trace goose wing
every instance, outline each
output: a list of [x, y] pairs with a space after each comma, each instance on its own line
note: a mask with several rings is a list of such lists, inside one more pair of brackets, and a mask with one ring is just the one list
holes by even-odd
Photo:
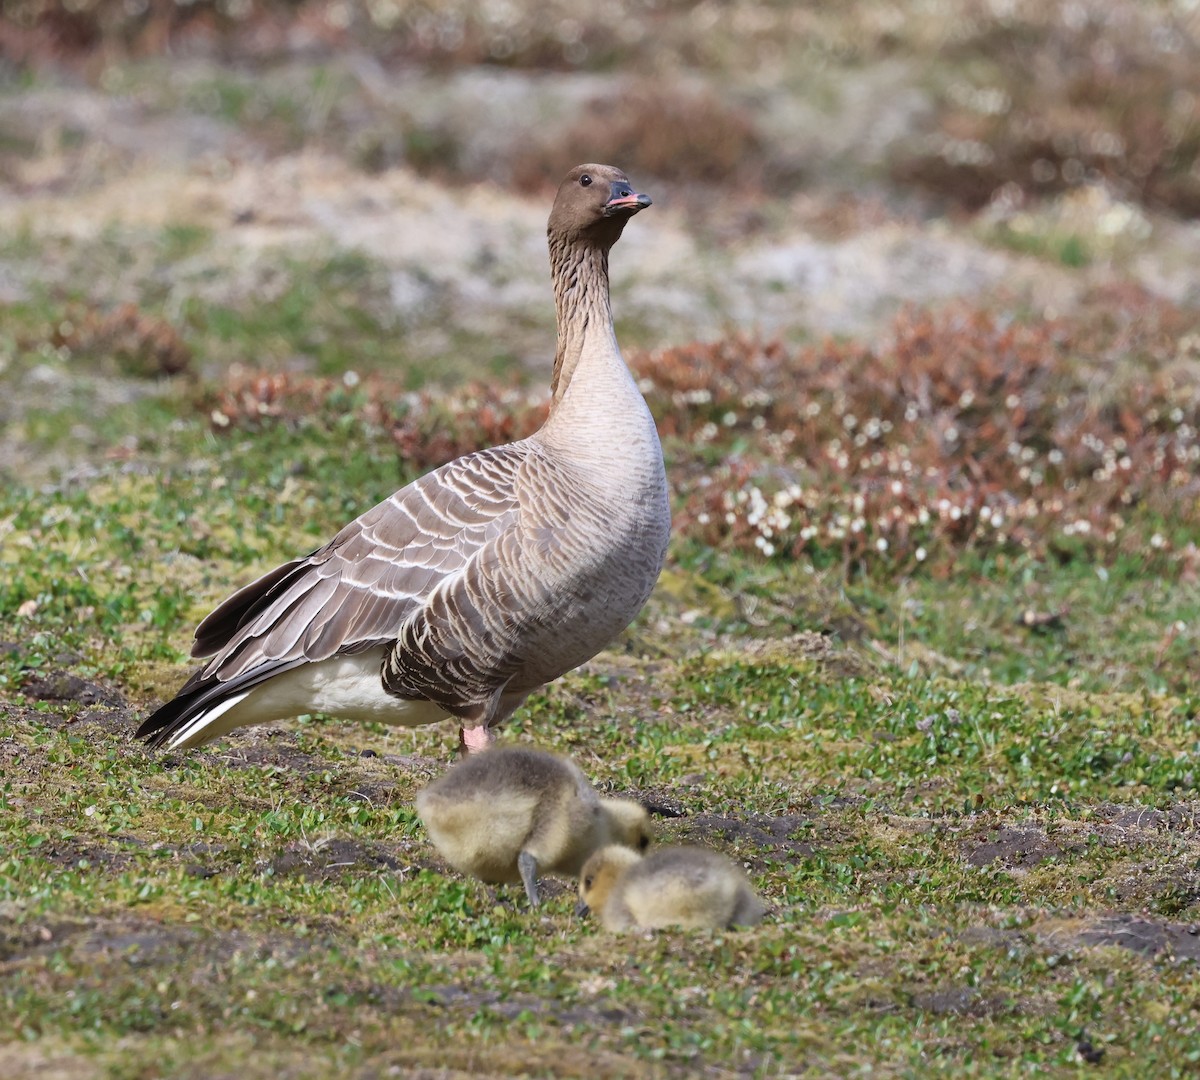
[[[400, 697], [431, 700], [469, 725], [493, 722], [505, 694], [519, 699], [544, 680], [539, 675], [532, 684], [522, 681], [533, 655], [545, 649], [552, 656], [570, 636], [569, 627], [586, 594], [596, 586], [584, 583], [598, 554], [603, 552], [604, 521], [588, 510], [578, 477], [564, 464], [531, 455], [521, 465], [521, 481], [515, 493], [521, 509], [514, 522], [457, 572], [442, 579], [404, 622], [383, 666], [383, 686]], [[580, 531], [583, 522], [590, 521], [593, 528]]]
[[443, 580], [459, 574], [486, 546], [511, 529], [520, 514], [516, 476], [528, 453], [527, 443], [515, 443], [467, 455], [423, 477], [389, 497], [343, 528], [331, 541], [308, 556], [280, 566], [233, 594], [198, 625], [192, 655], [210, 658], [185, 684], [178, 696], [144, 721], [137, 734], [155, 736], [156, 745], [198, 711], [290, 668], [394, 641], [402, 624]]

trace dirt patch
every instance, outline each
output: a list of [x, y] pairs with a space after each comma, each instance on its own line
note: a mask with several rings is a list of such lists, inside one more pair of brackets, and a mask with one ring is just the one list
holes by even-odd
[[132, 734], [140, 718], [140, 711], [129, 706], [120, 691], [67, 672], [60, 671], [34, 677], [23, 685], [21, 692], [27, 700], [44, 703], [41, 709], [4, 702], [2, 707], [10, 719], [24, 719], [37, 728], [85, 727], [111, 734]]
[[958, 940], [970, 945], [1012, 951], [1023, 947], [1026, 943], [1026, 936], [1019, 930], [982, 925], [964, 929], [958, 936]]
[[[384, 754], [379, 759], [386, 764], [397, 766], [407, 771], [420, 773], [424, 778], [431, 779], [445, 770], [446, 762], [440, 759], [420, 754], [406, 755]], [[359, 755], [365, 757], [376, 756], [374, 751], [364, 751]]]
[[[194, 950], [203, 940], [202, 932], [196, 929], [167, 925], [143, 919], [129, 918], [117, 920], [48, 920], [15, 925], [12, 931], [0, 935], [0, 960], [9, 961], [66, 951], [96, 959], [115, 958], [135, 966], [165, 965], [174, 966], [183, 953]], [[222, 951], [233, 952], [225, 945], [236, 940], [244, 947], [245, 934], [215, 936], [208, 940]]]
[[452, 1010], [476, 1013], [483, 1011], [509, 1019], [515, 1019], [527, 1012], [544, 1019], [551, 1019], [560, 1024], [569, 1025], [581, 1023], [607, 1025], [628, 1023], [635, 1016], [631, 1011], [617, 1006], [579, 1004], [560, 1011], [547, 1011], [545, 1000], [528, 994], [504, 995], [496, 991], [470, 989], [464, 986], [442, 985], [429, 988], [421, 993], [429, 1004]]
[[971, 848], [966, 855], [967, 862], [976, 867], [983, 867], [998, 863], [1008, 870], [1026, 870], [1052, 859], [1061, 859], [1068, 855], [1084, 850], [1084, 844], [1076, 842], [1066, 842], [1060, 844], [1048, 838], [1044, 830], [1027, 827], [1006, 827], [998, 830], [994, 837], [982, 841], [977, 837], [966, 840], [963, 845]]
[[[19, 763], [26, 754], [27, 749], [23, 744], [12, 738], [1, 738], [0, 743], [0, 761], [5, 763], [14, 762]], [[6, 705], [5, 710], [6, 718], [16, 722], [27, 719], [21, 715], [23, 710], [14, 709]], [[33, 710], [24, 710], [30, 713]]]
[[[159, 965], [167, 969], [176, 969], [186, 958], [193, 963], [220, 962], [236, 955], [265, 959], [292, 960], [326, 948], [328, 943], [312, 938], [301, 938], [276, 934], [266, 936], [249, 934], [241, 931], [215, 932], [157, 922], [149, 919], [130, 917], [77, 925], [66, 942], [78, 952], [96, 959], [119, 959], [122, 963], [137, 966]], [[315, 922], [305, 924], [311, 928]]]
[[120, 692], [68, 672], [54, 671], [28, 679], [21, 688], [26, 697], [37, 701], [72, 702], [87, 706], [103, 705], [113, 708], [126, 708], [128, 703]]
[[[1200, 923], [1176, 923], [1152, 920], [1133, 914], [1123, 913], [1097, 919], [1065, 931], [1072, 944], [1088, 946], [1118, 946], [1150, 958], [1179, 961], [1200, 961]], [[1053, 942], [1059, 941], [1064, 929], [1056, 929], [1046, 936]]]
[[1097, 807], [1093, 816], [1096, 821], [1123, 829], [1150, 832], [1195, 832], [1200, 830], [1200, 805], [1193, 802], [1182, 802], [1163, 811], [1143, 806], [1128, 806], [1117, 804], [1103, 804]]
[[61, 947], [62, 942], [86, 930], [86, 924], [67, 920], [52, 919], [21, 922], [15, 917], [7, 917], [18, 913], [11, 911], [0, 911], [3, 918], [0, 922], [0, 962]]
[[299, 875], [314, 881], [328, 881], [348, 876], [361, 876], [382, 871], [390, 871], [401, 875], [415, 869], [414, 865], [396, 849], [387, 849], [382, 845], [342, 838], [313, 843], [297, 842], [290, 844], [266, 863], [264, 871], [278, 876]]
[[330, 763], [297, 749], [292, 743], [292, 733], [281, 731], [267, 731], [256, 734], [256, 741], [210, 755], [213, 763], [234, 768], [252, 768], [275, 767], [297, 775], [306, 777], [331, 770]]
[[731, 636], [722, 639], [722, 646], [753, 660], [791, 663], [807, 661], [819, 664], [829, 672], [843, 678], [863, 678], [874, 670], [865, 656], [846, 647], [842, 641], [860, 641], [869, 635], [870, 628], [865, 622], [848, 614], [831, 615], [829, 611], [818, 611], [814, 603], [811, 615], [812, 621], [818, 621], [827, 627], [828, 633], [803, 631], [784, 638], [758, 638], [748, 641]]
[[[130, 853], [111, 847], [75, 839], [49, 840], [32, 851], [36, 856], [64, 869], [87, 869], [97, 867], [109, 872], [124, 872], [132, 867], [134, 861]], [[114, 841], [136, 848], [144, 848], [144, 842], [128, 837], [113, 837]]]
[[0, 1075], [12, 1077], [37, 1077], [41, 1080], [82, 1080], [100, 1075], [100, 1070], [92, 1059], [41, 1045], [9, 1044], [0, 1047]]
[[687, 816], [687, 808], [676, 791], [668, 787], [654, 787], [622, 791], [604, 790], [603, 793], [606, 797], [625, 798], [639, 802], [654, 817], [669, 819]]
[[913, 993], [911, 1003], [913, 1008], [939, 1016], [950, 1015], [959, 1015], [979, 1017], [992, 1016], [1007, 1010], [1010, 1005], [1001, 999], [982, 995], [975, 989], [963, 987], [940, 987], [935, 989]]
[[1161, 858], [1156, 861], [1126, 863], [1120, 869], [1120, 876], [1109, 885], [1110, 895], [1124, 906], [1149, 911], [1161, 916], [1179, 916], [1192, 911], [1200, 901], [1200, 870], [1188, 864], [1194, 861], [1172, 858], [1164, 862]]
[[392, 803], [396, 798], [395, 794], [397, 786], [394, 782], [386, 781], [370, 781], [365, 779], [354, 781], [349, 793], [358, 798], [369, 805], [384, 805]]
[[172, 965], [181, 954], [192, 951], [201, 940], [200, 931], [139, 921], [98, 926], [79, 940], [76, 947], [82, 953], [103, 958], [118, 958], [133, 967], [155, 967]]
[[810, 825], [810, 819], [799, 815], [768, 816], [752, 814], [743, 819], [719, 815], [701, 814], [687, 820], [680, 832], [680, 840], [717, 847], [734, 847], [738, 857], [749, 863], [753, 869], [761, 869], [767, 859], [791, 861], [812, 856], [815, 849], [810, 842], [796, 839], [792, 834]]

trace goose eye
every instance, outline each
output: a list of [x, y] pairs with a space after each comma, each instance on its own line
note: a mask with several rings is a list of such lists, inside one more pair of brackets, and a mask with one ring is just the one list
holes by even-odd
[[589, 889], [592, 887], [594, 879], [592, 876], [586, 876], [584, 880], [584, 885], [585, 889]]
[[592, 182], [591, 176], [587, 174], [583, 174], [579, 180], [580, 185], [584, 187], [590, 186]]
[[648, 848], [650, 841], [649, 837], [644, 835], [639, 838], [638, 845], [639, 850], [644, 851]]

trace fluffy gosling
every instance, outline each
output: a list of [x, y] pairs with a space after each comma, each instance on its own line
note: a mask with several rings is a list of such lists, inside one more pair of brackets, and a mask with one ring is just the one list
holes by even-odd
[[672, 927], [688, 929], [757, 925], [766, 910], [739, 867], [725, 856], [701, 847], [670, 847], [657, 850], [645, 857], [624, 847], [609, 846], [596, 851], [584, 864], [580, 880], [581, 911], [589, 909], [596, 912], [605, 929], [614, 932]]
[[649, 814], [640, 804], [628, 800], [601, 798], [575, 763], [547, 751], [509, 746], [493, 748], [466, 758], [416, 795], [416, 809], [435, 847], [455, 869], [490, 883], [523, 882], [531, 906], [538, 906], [537, 880], [539, 872], [578, 876], [585, 861], [596, 850], [607, 845], [643, 850], [650, 844]]

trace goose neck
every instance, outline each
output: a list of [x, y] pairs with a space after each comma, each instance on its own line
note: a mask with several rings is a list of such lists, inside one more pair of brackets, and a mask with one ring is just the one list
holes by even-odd
[[552, 408], [561, 401], [584, 357], [599, 350], [619, 357], [612, 323], [608, 269], [608, 248], [595, 244], [556, 242], [552, 236], [550, 245], [551, 265], [555, 294], [557, 329], [557, 347], [551, 384]]

